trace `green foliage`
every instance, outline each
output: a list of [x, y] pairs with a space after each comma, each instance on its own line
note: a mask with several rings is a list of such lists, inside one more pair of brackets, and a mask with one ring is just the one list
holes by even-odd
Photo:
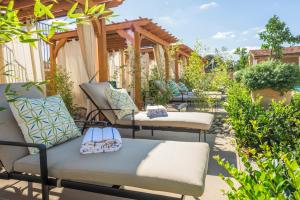
[[275, 90], [283, 92], [283, 91], [287, 91], [292, 89], [298, 84], [300, 79], [300, 75], [299, 66], [291, 64], [282, 63], [278, 61], [266, 61], [268, 62], [263, 62], [256, 65], [252, 67], [247, 68], [243, 73], [243, 82], [249, 89], [253, 90], [267, 88], [271, 88]]
[[239, 59], [234, 66], [234, 71], [236, 71], [244, 69], [248, 66], [249, 55], [246, 48], [237, 48], [234, 53], [235, 54], [239, 56]]
[[286, 154], [279, 152], [273, 152], [267, 145], [263, 145], [260, 147], [264, 149], [263, 153], [254, 153], [253, 157], [255, 161], [255, 168], [247, 155], [242, 155], [242, 161], [246, 170], [240, 171], [228, 162], [224, 161], [218, 156], [215, 157], [219, 164], [225, 168], [238, 183], [236, 185], [230, 178], [220, 175], [226, 182], [231, 189], [226, 194], [230, 200], [251, 199], [255, 200], [276, 199], [283, 199], [300, 200], [300, 172], [299, 163], [290, 153]]
[[229, 121], [235, 131], [235, 136], [238, 142], [241, 146], [259, 149], [260, 145], [266, 142], [270, 145], [276, 144], [279, 148], [284, 148], [287, 152], [296, 149], [297, 145], [299, 145], [300, 131], [300, 110], [292, 104], [290, 105], [285, 105], [282, 103], [278, 103], [274, 102], [266, 108], [262, 107], [259, 102], [252, 102], [249, 90], [239, 83], [233, 83], [228, 90], [227, 100], [224, 104], [226, 110], [229, 116]]
[[265, 27], [265, 30], [263, 31], [259, 34], [260, 38], [264, 43], [262, 44], [262, 48], [267, 49], [271, 49], [271, 57], [278, 59], [282, 58], [282, 51], [283, 45], [287, 43], [289, 44], [293, 44], [300, 43], [300, 36], [293, 36], [289, 29], [286, 25], [285, 22], [281, 21], [278, 16], [274, 15], [272, 18], [271, 17]]
[[300, 110], [300, 93], [298, 92], [294, 94], [292, 100], [292, 105], [299, 110]]
[[[167, 105], [170, 101], [172, 97], [172, 93], [165, 85], [166, 90], [163, 92], [161, 92], [159, 88], [154, 84], [154, 80], [159, 80], [157, 79], [153, 79], [149, 81], [149, 95], [151, 98], [153, 102], [153, 104], [158, 105]], [[162, 82], [164, 83], [163, 80]]]
[[[35, 47], [35, 42], [41, 39], [47, 42], [49, 42], [54, 33], [59, 30], [66, 30], [69, 25], [76, 23], [83, 23], [93, 18], [98, 18], [105, 15], [108, 20], [110, 16], [110, 11], [105, 10], [105, 4], [95, 5], [91, 7], [88, 6], [88, 0], [86, 0], [85, 9], [82, 13], [79, 9], [77, 9], [79, 3], [75, 3], [71, 8], [67, 14], [67, 17], [62, 20], [63, 21], [58, 20], [51, 22], [50, 27], [50, 31], [48, 35], [43, 35], [48, 31], [42, 30], [28, 30], [27, 25], [21, 22], [20, 21], [17, 15], [18, 11], [14, 9], [14, 1], [10, 0], [7, 6], [0, 6], [0, 44], [2, 44], [11, 41], [14, 37], [18, 38], [20, 42], [27, 43]], [[32, 22], [42, 18], [53, 18], [55, 17], [51, 11], [54, 5], [59, 3], [55, 0], [52, 0], [52, 4], [46, 5], [40, 0], [35, 0], [33, 16]]]
[[203, 71], [204, 63], [202, 59], [199, 55], [200, 49], [202, 48], [202, 44], [198, 42], [199, 43], [196, 43], [194, 50], [191, 54], [189, 58], [189, 64], [185, 67], [184, 74], [184, 82], [191, 88], [199, 88], [200, 81], [203, 75]]
[[[226, 182], [231, 190], [225, 193], [229, 199], [285, 199], [300, 200], [300, 170], [299, 166], [300, 160], [300, 112], [299, 105], [300, 99], [298, 95], [293, 98], [293, 103], [289, 105], [274, 102], [265, 109], [257, 102], [252, 102], [250, 95], [250, 91], [240, 83], [233, 82], [229, 88], [227, 100], [224, 105], [229, 117], [229, 122], [234, 130], [237, 143], [240, 148], [240, 154], [242, 157], [242, 162], [245, 167], [242, 171], [231, 165], [219, 157], [215, 157], [219, 164], [225, 168], [237, 183], [234, 183], [232, 179], [220, 175]], [[244, 153], [246, 148], [248, 153]]]
[[58, 95], [59, 94], [62, 98], [64, 102], [70, 113], [74, 115], [76, 110], [75, 106], [73, 103], [73, 97], [72, 88], [74, 87], [74, 83], [71, 80], [70, 74], [64, 69], [58, 68], [54, 78], [55, 82], [55, 92], [56, 90]]

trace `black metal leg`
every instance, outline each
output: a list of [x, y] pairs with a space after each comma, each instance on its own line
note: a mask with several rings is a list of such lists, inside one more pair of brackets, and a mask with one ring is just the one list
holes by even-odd
[[201, 142], [201, 130], [199, 133], [199, 142]]
[[42, 200], [49, 200], [49, 187], [47, 185], [43, 184], [42, 185]]
[[206, 130], [204, 133], [204, 142], [206, 142]]
[[151, 132], [152, 138], [154, 135], [154, 129], [152, 127]]
[[132, 130], [132, 138], [135, 139], [135, 127], [133, 127]]

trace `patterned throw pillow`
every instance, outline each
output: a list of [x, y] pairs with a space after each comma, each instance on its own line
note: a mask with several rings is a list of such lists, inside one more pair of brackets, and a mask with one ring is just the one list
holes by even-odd
[[[70, 139], [80, 136], [81, 134], [60, 96], [54, 96], [50, 97], [38, 99], [24, 98], [19, 98], [15, 101], [10, 103], [10, 107], [15, 118], [22, 132], [27, 143], [45, 144], [47, 148], [54, 146], [54, 145], [62, 143]], [[34, 154], [38, 153], [38, 149], [34, 148], [29, 148], [30, 154]]]
[[130, 114], [132, 114], [132, 110], [133, 110], [138, 113], [138, 109], [133, 101], [125, 89], [115, 89], [111, 87], [105, 90], [105, 95], [112, 109], [122, 109], [120, 110], [115, 110], [114, 112], [118, 119], [121, 119], [126, 116]]
[[188, 93], [189, 91], [185, 84], [181, 82], [178, 83], [178, 87], [180, 91], [180, 92], [184, 93]]
[[173, 81], [168, 81], [167, 86], [168, 84], [168, 87], [172, 93], [173, 96], [180, 96], [181, 94], [178, 88], [176, 83]]

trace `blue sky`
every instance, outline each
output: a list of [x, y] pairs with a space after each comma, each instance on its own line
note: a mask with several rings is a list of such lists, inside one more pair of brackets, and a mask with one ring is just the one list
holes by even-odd
[[262, 31], [269, 18], [275, 14], [285, 21], [294, 34], [300, 34], [300, 22], [299, 18], [300, 6], [300, 0], [125, 0], [124, 4], [113, 10], [120, 16], [112, 21], [121, 21], [124, 19], [135, 19], [139, 17], [146, 17], [151, 18], [185, 43], [192, 47], [197, 40], [201, 40], [205, 45], [212, 49], [224, 46], [231, 50], [239, 47], [258, 48], [261, 44], [257, 34]]

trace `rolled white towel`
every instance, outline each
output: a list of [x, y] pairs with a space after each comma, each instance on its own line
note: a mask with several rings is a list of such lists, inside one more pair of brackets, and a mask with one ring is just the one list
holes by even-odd
[[107, 127], [102, 129], [101, 140], [95, 142], [95, 146], [94, 153], [98, 153], [113, 152], [118, 151], [122, 146], [122, 140], [120, 134], [118, 130], [114, 128]]
[[107, 128], [90, 128], [85, 135], [80, 149], [80, 153], [83, 154], [88, 154], [106, 152], [111, 152], [118, 151], [122, 146], [122, 140], [119, 132], [117, 129], [109, 127], [105, 127]]

